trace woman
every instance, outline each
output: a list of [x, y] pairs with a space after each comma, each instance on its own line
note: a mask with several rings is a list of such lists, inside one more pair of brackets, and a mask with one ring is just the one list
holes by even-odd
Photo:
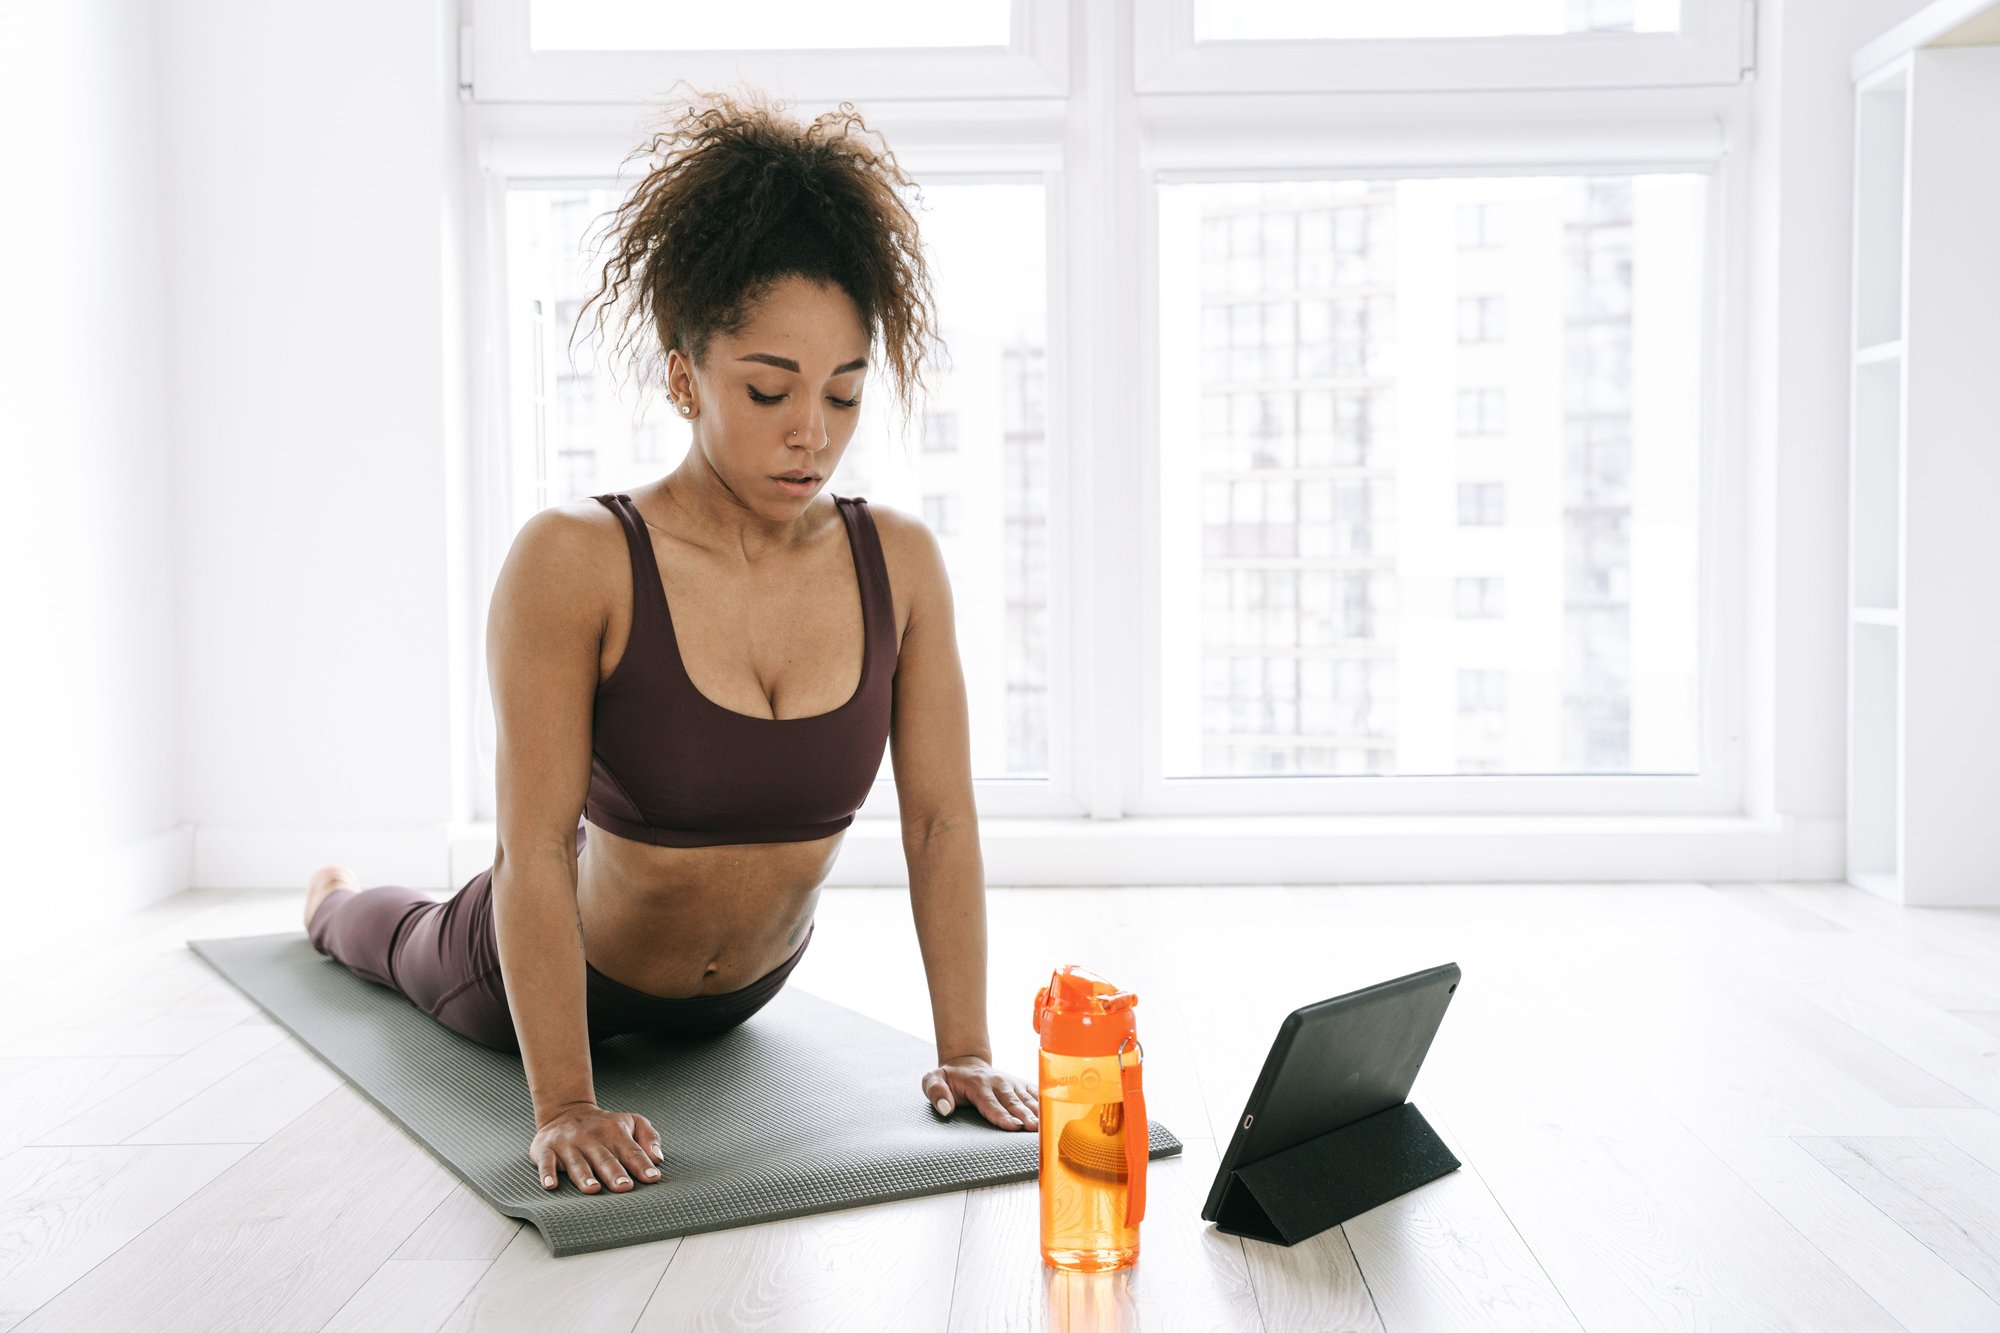
[[645, 1115], [597, 1106], [587, 1047], [620, 1031], [718, 1031], [744, 1021], [780, 989], [809, 942], [817, 894], [890, 741], [940, 1062], [920, 1082], [941, 1115], [964, 1099], [1003, 1129], [1037, 1129], [1034, 1090], [993, 1065], [985, 1012], [985, 916], [964, 694], [949, 585], [936, 541], [917, 519], [825, 491], [853, 432], [877, 326], [907, 402], [934, 314], [914, 221], [894, 187], [911, 184], [846, 103], [803, 128], [758, 99], [713, 94], [651, 140], [663, 160], [619, 207], [597, 312], [635, 284], [627, 328], [649, 319], [668, 394], [693, 431], [685, 461], [656, 483], [541, 510], [518, 532], [492, 595], [487, 650], [497, 725], [498, 844], [494, 863], [444, 903], [401, 885], [361, 889], [348, 867], [327, 865], [311, 876], [304, 915], [313, 945], [367, 979], [395, 988], [455, 1032], [522, 1056], [537, 1124], [528, 1155], [549, 1190], [563, 1171], [585, 1193], [659, 1178], [660, 1137]]

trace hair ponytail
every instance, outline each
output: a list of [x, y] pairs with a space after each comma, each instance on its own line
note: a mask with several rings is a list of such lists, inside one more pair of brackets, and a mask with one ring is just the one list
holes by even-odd
[[[895, 377], [907, 424], [935, 349], [941, 349], [931, 283], [915, 217], [899, 191], [907, 188], [919, 203], [922, 194], [849, 101], [803, 126], [758, 91], [739, 97], [722, 92], [697, 93], [695, 102], [673, 110], [631, 158], [651, 154], [660, 159], [612, 214], [611, 249], [598, 290], [578, 313], [578, 325], [593, 304], [600, 331], [606, 309], [629, 297], [613, 362], [628, 356], [642, 381], [664, 384], [666, 351], [677, 347], [697, 365], [704, 365], [713, 337], [739, 335], [756, 301], [779, 279], [796, 275], [835, 286], [853, 299], [869, 337]], [[650, 324], [652, 339], [632, 336]]]

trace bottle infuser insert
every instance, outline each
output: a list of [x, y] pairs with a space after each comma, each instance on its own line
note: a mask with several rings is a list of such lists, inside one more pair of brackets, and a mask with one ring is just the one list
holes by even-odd
[[1107, 1181], [1125, 1181], [1128, 1174], [1124, 1158], [1124, 1148], [1116, 1136], [1123, 1121], [1123, 1102], [1100, 1103], [1096, 1115], [1084, 1115], [1065, 1126], [1058, 1139], [1057, 1156], [1064, 1165], [1084, 1176]]

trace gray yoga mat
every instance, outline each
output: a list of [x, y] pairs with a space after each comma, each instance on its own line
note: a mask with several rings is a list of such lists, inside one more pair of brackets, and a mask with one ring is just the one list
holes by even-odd
[[[579, 1194], [565, 1175], [559, 1192], [544, 1191], [526, 1154], [534, 1123], [520, 1058], [486, 1048], [437, 1023], [398, 993], [365, 980], [313, 949], [303, 932], [187, 941], [190, 947], [413, 1135], [496, 1210], [535, 1225], [556, 1257], [864, 1204], [1037, 1178], [1038, 1134], [998, 1129], [966, 1103], [942, 1119], [923, 1101], [918, 1080], [936, 1061], [930, 1043], [789, 984], [745, 1023], [723, 1034], [700, 1037], [626, 1033], [593, 1047], [593, 1081], [600, 1105], [645, 1114], [660, 1131], [666, 1154], [662, 1178], [621, 1193]], [[1183, 1144], [1156, 1119], [1148, 1123], [1150, 1157], [1176, 1155]]]

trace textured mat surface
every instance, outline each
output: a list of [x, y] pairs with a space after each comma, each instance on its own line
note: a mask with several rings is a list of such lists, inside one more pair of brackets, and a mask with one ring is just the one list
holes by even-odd
[[[745, 1024], [715, 1037], [621, 1034], [593, 1048], [593, 1079], [600, 1106], [645, 1114], [660, 1131], [666, 1155], [662, 1178], [622, 1193], [579, 1194], [565, 1177], [557, 1194], [542, 1190], [526, 1154], [534, 1120], [520, 1058], [485, 1048], [438, 1024], [398, 993], [364, 980], [317, 952], [302, 932], [188, 941], [190, 947], [390, 1115], [499, 1212], [531, 1222], [558, 1256], [877, 1202], [1038, 1177], [1038, 1134], [998, 1129], [964, 1103], [942, 1120], [923, 1102], [918, 1079], [936, 1063], [932, 1044], [789, 984]], [[1150, 1157], [1178, 1154], [1181, 1142], [1155, 1119], [1148, 1124]]]

